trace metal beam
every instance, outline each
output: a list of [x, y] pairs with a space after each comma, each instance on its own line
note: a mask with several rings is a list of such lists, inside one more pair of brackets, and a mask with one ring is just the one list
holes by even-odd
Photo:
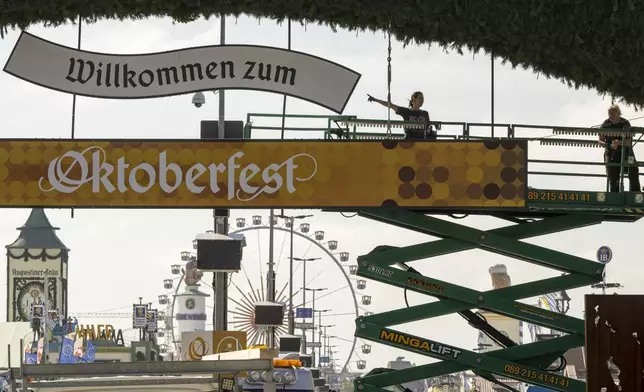
[[[456, 301], [470, 309], [475, 308], [481, 309], [538, 325], [555, 329], [563, 332], [583, 335], [585, 330], [584, 320], [576, 318], [519, 302], [512, 298], [505, 298], [497, 289], [486, 293], [465, 287], [460, 286], [422, 275], [386, 266], [378, 267], [361, 262], [356, 272], [357, 276], [368, 278], [375, 281], [403, 288], [407, 290]], [[392, 318], [387, 315], [381, 314], [364, 317], [366, 322], [373, 322], [371, 318], [376, 318], [376, 324], [384, 326], [403, 324], [402, 320]], [[406, 310], [409, 316], [424, 319], [440, 316], [425, 311], [420, 314], [412, 311]], [[557, 288], [553, 288], [550, 292], [554, 292]], [[568, 276], [573, 279], [578, 276]]]
[[[386, 372], [365, 375], [357, 378], [357, 382], [380, 387], [385, 387], [394, 384], [402, 384], [422, 379], [426, 379], [436, 377], [442, 375], [456, 373], [472, 369], [465, 364], [455, 361], [441, 361], [424, 365]], [[528, 365], [535, 364], [540, 362], [539, 357], [543, 358], [550, 353], [555, 352], [559, 349], [572, 346], [579, 345], [580, 338], [573, 335], [569, 335], [564, 337], [536, 342], [525, 345], [519, 345], [498, 350], [492, 350], [486, 353], [488, 355], [492, 357], [503, 358], [522, 364]]]
[[[441, 360], [447, 363], [454, 361], [465, 365], [469, 368], [500, 375], [520, 381], [556, 390], [563, 390], [573, 392], [586, 392], [586, 387], [584, 382], [548, 372], [532, 366], [522, 364], [501, 355], [514, 351], [521, 351], [528, 355], [535, 353], [525, 347], [517, 346], [500, 350], [496, 350], [483, 354], [448, 345], [440, 342], [416, 336], [362, 321], [359, 318], [356, 322], [356, 336], [369, 340], [417, 354]], [[579, 343], [583, 341], [582, 337], [570, 336], [571, 340], [577, 339]], [[426, 374], [416, 374], [417, 379], [426, 378]], [[566, 350], [577, 345], [570, 347], [561, 345], [561, 349]], [[531, 343], [532, 349], [540, 347], [535, 343]], [[563, 338], [553, 339], [561, 343]], [[392, 380], [388, 374], [389, 379], [387, 383], [392, 383]], [[417, 366], [413, 370], [418, 371]]]
[[[357, 261], [366, 261], [372, 264], [390, 265], [399, 262], [407, 262], [424, 259], [477, 249], [477, 245], [457, 238], [447, 238], [403, 247], [393, 247], [384, 251], [370, 253], [358, 257]], [[490, 230], [485, 233], [503, 236], [511, 239], [520, 240], [561, 232], [573, 229], [595, 225], [602, 223], [602, 218], [589, 215], [575, 215], [571, 214], [530, 222], [506, 226]], [[359, 216], [382, 222], [377, 215], [369, 215], [359, 211]]]
[[183, 378], [165, 377], [163, 378], [148, 378], [142, 379], [140, 378], [127, 380], [119, 379], [103, 379], [81, 380], [53, 381], [47, 381], [35, 382], [26, 384], [30, 388], [79, 388], [102, 387], [138, 386], [169, 385], [211, 384], [217, 384], [218, 378], [204, 377], [198, 378]]
[[66, 377], [70, 378], [75, 377], [115, 376], [136, 375], [151, 375], [164, 374], [169, 375], [196, 374], [231, 373], [259, 370], [269, 370], [273, 368], [273, 359], [251, 359], [247, 360], [188, 361], [133, 362], [127, 363], [97, 363], [63, 364], [48, 364], [22, 365], [22, 379], [29, 377]]
[[[452, 238], [471, 245], [477, 248], [532, 263], [544, 267], [554, 269], [569, 273], [585, 274], [600, 279], [605, 266], [597, 262], [514, 239], [503, 235], [495, 234], [491, 231], [480, 230], [463, 225], [401, 209], [381, 209], [381, 210], [360, 211], [361, 216], [396, 226], [442, 238]], [[521, 231], [525, 225], [514, 225], [515, 230]]]

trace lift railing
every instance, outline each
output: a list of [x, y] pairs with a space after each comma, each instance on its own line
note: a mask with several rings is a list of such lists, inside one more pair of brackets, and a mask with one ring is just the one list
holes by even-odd
[[248, 113], [246, 123], [244, 129], [244, 138], [274, 139], [289, 136], [288, 139], [330, 139], [334, 132], [334, 124], [346, 120], [356, 119], [356, 116], [338, 116], [295, 114], [287, 114], [285, 117], [280, 114], [254, 113]]
[[[605, 168], [609, 166], [620, 166], [620, 190], [624, 190], [624, 175], [628, 167], [644, 166], [642, 163], [624, 161], [626, 154], [622, 153], [622, 163], [604, 163], [603, 158], [603, 148], [599, 142], [599, 135], [617, 136], [629, 133], [634, 140], [637, 135], [644, 135], [644, 128], [632, 127], [628, 132], [611, 129], [524, 124], [449, 122], [429, 122], [433, 129], [438, 129], [438, 140], [469, 140], [504, 139], [527, 140], [540, 146], [590, 148], [599, 150], [597, 155], [598, 161], [586, 161], [570, 159], [558, 159], [536, 158], [533, 147], [530, 153], [528, 174], [532, 177], [553, 177], [600, 178], [604, 179], [604, 191], [608, 191], [608, 183]], [[288, 139], [364, 140], [404, 139], [404, 128], [418, 128], [418, 123], [394, 120], [362, 119], [354, 115], [335, 116], [290, 114], [283, 116], [279, 114], [249, 113], [246, 118], [245, 137], [256, 139], [274, 139], [283, 136]], [[534, 169], [534, 166], [543, 164], [575, 167], [575, 169], [550, 171]], [[578, 170], [601, 167], [602, 171], [591, 172]], [[391, 133], [387, 135], [387, 128], [391, 128]]]

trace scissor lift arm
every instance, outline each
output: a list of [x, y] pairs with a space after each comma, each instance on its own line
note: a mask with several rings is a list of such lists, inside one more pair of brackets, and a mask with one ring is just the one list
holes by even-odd
[[[441, 360], [441, 362], [378, 374], [370, 373], [355, 380], [356, 391], [381, 391], [388, 386], [467, 370], [471, 370], [483, 378], [509, 387], [495, 377], [510, 378], [558, 391], [586, 392], [585, 382], [566, 377], [548, 370], [552, 363], [566, 351], [584, 345], [584, 320], [518, 302], [519, 300], [562, 290], [567, 290], [585, 286], [601, 281], [604, 265], [585, 259], [521, 241], [528, 238], [599, 224], [604, 220], [599, 216], [572, 214], [521, 222], [511, 226], [485, 231], [444, 220], [404, 210], [382, 210], [359, 211], [360, 216], [441, 238], [440, 240], [403, 247], [379, 246], [369, 253], [358, 258], [357, 275], [387, 284], [438, 298], [440, 301], [413, 306], [357, 318], [355, 335], [361, 338]], [[564, 272], [564, 275], [489, 291], [478, 291], [422, 275], [405, 263], [468, 250], [477, 248], [482, 249]], [[485, 353], [479, 353], [423, 337], [411, 335], [388, 327], [432, 318], [457, 312], [472, 325], [496, 339], [505, 348]], [[565, 336], [518, 346], [470, 309], [481, 309], [530, 323], [564, 332]]]

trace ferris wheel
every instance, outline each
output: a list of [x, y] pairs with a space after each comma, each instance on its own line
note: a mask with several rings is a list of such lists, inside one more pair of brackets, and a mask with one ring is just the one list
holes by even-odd
[[[325, 375], [339, 375], [354, 374], [366, 368], [365, 356], [371, 352], [371, 346], [353, 336], [354, 322], [358, 316], [373, 314], [367, 310], [373, 302], [367, 291], [367, 281], [356, 277], [357, 265], [351, 263], [349, 253], [340, 250], [340, 243], [323, 230], [314, 229], [305, 220], [313, 215], [287, 217], [273, 217], [273, 268], [275, 272], [275, 301], [287, 304], [283, 325], [274, 330], [277, 337], [288, 333], [288, 319], [289, 301], [293, 303], [295, 335], [301, 335], [306, 343], [307, 351]], [[229, 274], [228, 289], [228, 329], [246, 332], [248, 345], [267, 344], [268, 330], [254, 324], [254, 304], [268, 300], [267, 281], [269, 239], [271, 231], [270, 217], [252, 216], [230, 217], [229, 236], [245, 239], [241, 272]], [[162, 352], [179, 352], [180, 335], [176, 329], [177, 297], [185, 286], [185, 276], [190, 262], [195, 260], [195, 254], [185, 251], [181, 253], [182, 263], [170, 265], [173, 278], [164, 279], [163, 286], [167, 292], [159, 296], [159, 303], [166, 306], [166, 317], [160, 337], [165, 337]], [[212, 287], [207, 283], [213, 280], [204, 277], [200, 283], [203, 287], [203, 291], [212, 293]], [[212, 295], [206, 299], [206, 306], [212, 310]], [[208, 314], [208, 321], [212, 324], [212, 317]]]

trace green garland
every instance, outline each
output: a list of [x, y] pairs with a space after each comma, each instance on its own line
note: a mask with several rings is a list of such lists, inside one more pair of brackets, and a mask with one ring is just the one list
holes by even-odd
[[244, 14], [281, 21], [287, 18], [301, 22], [320, 22], [331, 26], [355, 30], [386, 30], [391, 22], [393, 35], [403, 43], [428, 44], [435, 43], [446, 49], [454, 49], [461, 53], [462, 48], [491, 53], [515, 67], [532, 68], [536, 73], [560, 79], [573, 88], [589, 87], [639, 107], [644, 106], [644, 73], [639, 68], [644, 59], [644, 0], [350, 0], [0, 0], [0, 32], [4, 33], [9, 28], [26, 28], [36, 22], [56, 26], [77, 20], [80, 15], [89, 22], [105, 19], [139, 19], [168, 16], [179, 22], [188, 22], [201, 18], [224, 14], [237, 16]]

